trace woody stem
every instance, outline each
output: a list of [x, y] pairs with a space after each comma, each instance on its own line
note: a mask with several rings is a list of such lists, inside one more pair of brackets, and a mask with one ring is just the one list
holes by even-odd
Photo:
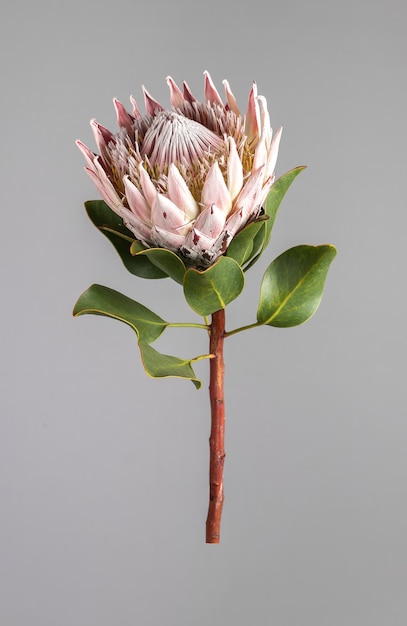
[[210, 379], [209, 388], [211, 412], [211, 430], [209, 442], [210, 450], [210, 466], [209, 470], [210, 484], [210, 493], [208, 513], [206, 524], [206, 543], [216, 544], [220, 542], [220, 528], [224, 496], [223, 485], [223, 471], [225, 455], [224, 444], [225, 418], [224, 395], [224, 371], [223, 348], [225, 333], [225, 310], [221, 309], [212, 314], [210, 333], [210, 354], [214, 356], [210, 360]]

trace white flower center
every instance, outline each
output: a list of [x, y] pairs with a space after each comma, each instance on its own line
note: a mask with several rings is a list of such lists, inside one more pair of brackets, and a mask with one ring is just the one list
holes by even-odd
[[201, 124], [184, 116], [172, 111], [160, 111], [155, 117], [144, 137], [140, 152], [142, 157], [146, 156], [152, 166], [158, 165], [161, 169], [172, 163], [193, 166], [210, 154], [222, 150], [224, 143], [223, 139]]

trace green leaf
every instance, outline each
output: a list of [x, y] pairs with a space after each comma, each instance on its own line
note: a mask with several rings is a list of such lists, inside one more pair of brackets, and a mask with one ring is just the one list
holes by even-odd
[[159, 337], [168, 325], [168, 323], [149, 309], [141, 304], [114, 290], [98, 284], [94, 284], [85, 291], [80, 297], [76, 303], [73, 312], [74, 316], [78, 316], [84, 314], [94, 314], [107, 316], [118, 320], [130, 325], [144, 343], [151, 343]]
[[232, 240], [227, 250], [226, 256], [233, 258], [241, 267], [251, 255], [253, 251], [254, 243], [256, 236], [260, 230], [264, 225], [264, 220], [251, 223], [241, 230]]
[[305, 169], [305, 166], [299, 166], [287, 172], [276, 181], [271, 188], [267, 196], [264, 207], [265, 213], [269, 218], [265, 225], [265, 233], [264, 248], [268, 245], [275, 220], [279, 207], [287, 191], [296, 177]]
[[288, 189], [298, 174], [304, 170], [306, 166], [299, 166], [287, 172], [276, 181], [271, 188], [267, 196], [264, 207], [265, 214], [268, 218], [264, 223], [263, 240], [261, 244], [261, 248], [259, 251], [260, 243], [258, 240], [257, 245], [253, 247], [253, 255], [248, 260], [249, 262], [245, 269], [245, 271], [251, 267], [260, 257], [269, 243], [276, 216], [281, 203]]
[[105, 235], [114, 246], [127, 270], [133, 274], [143, 278], [148, 278], [155, 279], [168, 277], [145, 256], [133, 256], [130, 252], [130, 245], [138, 245], [139, 250], [144, 250], [146, 247], [136, 240], [131, 232], [125, 227], [122, 218], [112, 211], [104, 201], [100, 200], [93, 200], [85, 202], [85, 207], [88, 215], [93, 224]]
[[135, 254], [135, 256], [144, 256], [155, 266], [175, 281], [182, 285], [186, 269], [186, 268], [182, 260], [172, 251], [162, 248], [153, 248], [137, 250], [133, 243], [130, 249], [131, 254]]
[[278, 327], [291, 327], [304, 323], [315, 313], [319, 306], [322, 297], [325, 280], [330, 265], [336, 254], [336, 249], [330, 245], [311, 246], [307, 245], [300, 245], [287, 250], [273, 261], [266, 270], [261, 286], [260, 301], [257, 313], [257, 320], [259, 324], [265, 324]]
[[204, 271], [200, 271], [193, 268], [188, 269], [185, 275], [184, 282], [184, 293], [186, 300], [191, 308], [200, 315], [206, 316], [224, 308], [240, 294], [243, 289], [245, 279], [242, 270], [237, 262], [232, 258], [221, 256], [215, 263]]
[[190, 379], [198, 390], [202, 384], [200, 380], [196, 378], [194, 371], [191, 364], [194, 360], [183, 360], [177, 357], [161, 354], [149, 345], [139, 342], [140, 352], [141, 350], [143, 364], [146, 371], [149, 376], [155, 378], [172, 377]]
[[255, 236], [253, 240], [253, 247], [252, 251], [250, 255], [246, 260], [246, 264], [244, 268], [243, 268], [245, 272], [256, 262], [261, 255], [265, 234], [265, 222], [264, 220], [262, 227]]
[[114, 290], [100, 285], [93, 285], [82, 294], [75, 305], [73, 313], [76, 317], [85, 314], [93, 314], [105, 316], [118, 320], [127, 324], [136, 332], [142, 360], [146, 373], [152, 378], [165, 377], [175, 377], [191, 380], [198, 390], [201, 386], [201, 382], [195, 375], [191, 363], [204, 357], [199, 357], [195, 359], [185, 360], [160, 353], [149, 345], [157, 339], [170, 324], [141, 304]]

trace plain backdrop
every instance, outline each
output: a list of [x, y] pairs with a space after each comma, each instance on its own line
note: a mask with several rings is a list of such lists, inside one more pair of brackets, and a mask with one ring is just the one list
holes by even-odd
[[[166, 2], [24, 0], [2, 6], [0, 26], [1, 66], [1, 209], [0, 625], [5, 626], [404, 626], [407, 622], [407, 571], [406, 258], [406, 4], [401, 1], [334, 0]], [[334, 243], [338, 249], [319, 312], [303, 326], [285, 330], [262, 328], [230, 338], [226, 345], [227, 456], [225, 474], [226, 496], [220, 546], [204, 545], [204, 529], [207, 507], [209, 411], [207, 361], [196, 364], [204, 384], [200, 392], [188, 381], [148, 379], [142, 367], [135, 336], [128, 327], [99, 316], [71, 317], [76, 298], [94, 281], [124, 292], [171, 321], [198, 321], [173, 281], [144, 281], [127, 273], [109, 242], [87, 221], [82, 202], [99, 196], [83, 171], [83, 159], [73, 142], [79, 138], [95, 149], [89, 118], [115, 129], [113, 96], [128, 104], [131, 93], [142, 107], [142, 83], [166, 107], [169, 102], [165, 77], [170, 74], [179, 84], [185, 79], [198, 98], [202, 98], [203, 71], [208, 69], [219, 88], [227, 77], [243, 110], [253, 79], [268, 101], [273, 127], [284, 126], [277, 175], [297, 165], [307, 165], [284, 199], [267, 253], [247, 276], [247, 289], [227, 310], [228, 329], [254, 321], [262, 273], [273, 258], [292, 245]], [[156, 345], [165, 352], [188, 357], [207, 351], [205, 332], [186, 329], [168, 331]]]

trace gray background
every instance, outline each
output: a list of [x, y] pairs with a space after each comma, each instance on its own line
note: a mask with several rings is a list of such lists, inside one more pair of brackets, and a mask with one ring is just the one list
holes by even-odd
[[[1, 254], [0, 587], [0, 623], [5, 626], [181, 626], [269, 624], [287, 626], [404, 626], [406, 622], [407, 423], [405, 407], [406, 128], [405, 39], [406, 12], [404, 2], [331, 1], [171, 2], [26, 1], [3, 5], [1, 23]], [[94, 147], [89, 121], [91, 117], [114, 129], [113, 95], [126, 102], [132, 93], [142, 106], [141, 83], [163, 104], [169, 103], [165, 77], [170, 73], [179, 84], [184, 78], [201, 98], [204, 69], [209, 70], [218, 86], [228, 77], [243, 110], [253, 78], [268, 99], [273, 127], [285, 126], [277, 174], [301, 164], [309, 165], [288, 193], [276, 223], [272, 243], [262, 261], [249, 274], [245, 293], [228, 308], [228, 328], [254, 321], [261, 275], [270, 260], [287, 248], [300, 243], [334, 243], [340, 250], [330, 272], [322, 305], [316, 316], [303, 327], [285, 330], [262, 328], [230, 338], [226, 345], [227, 444], [226, 489], [222, 544], [205, 546], [209, 416], [206, 361], [196, 365], [205, 385], [199, 393], [188, 381], [151, 381], [143, 372], [135, 338], [128, 327], [100, 317], [71, 318], [74, 301], [93, 281], [126, 293], [172, 321], [198, 321], [171, 281], [144, 281], [127, 274], [111, 246], [88, 221], [81, 203], [98, 195], [83, 171], [83, 159], [73, 142], [77, 137]], [[205, 333], [186, 329], [168, 332], [156, 346], [188, 357], [207, 350]]]

